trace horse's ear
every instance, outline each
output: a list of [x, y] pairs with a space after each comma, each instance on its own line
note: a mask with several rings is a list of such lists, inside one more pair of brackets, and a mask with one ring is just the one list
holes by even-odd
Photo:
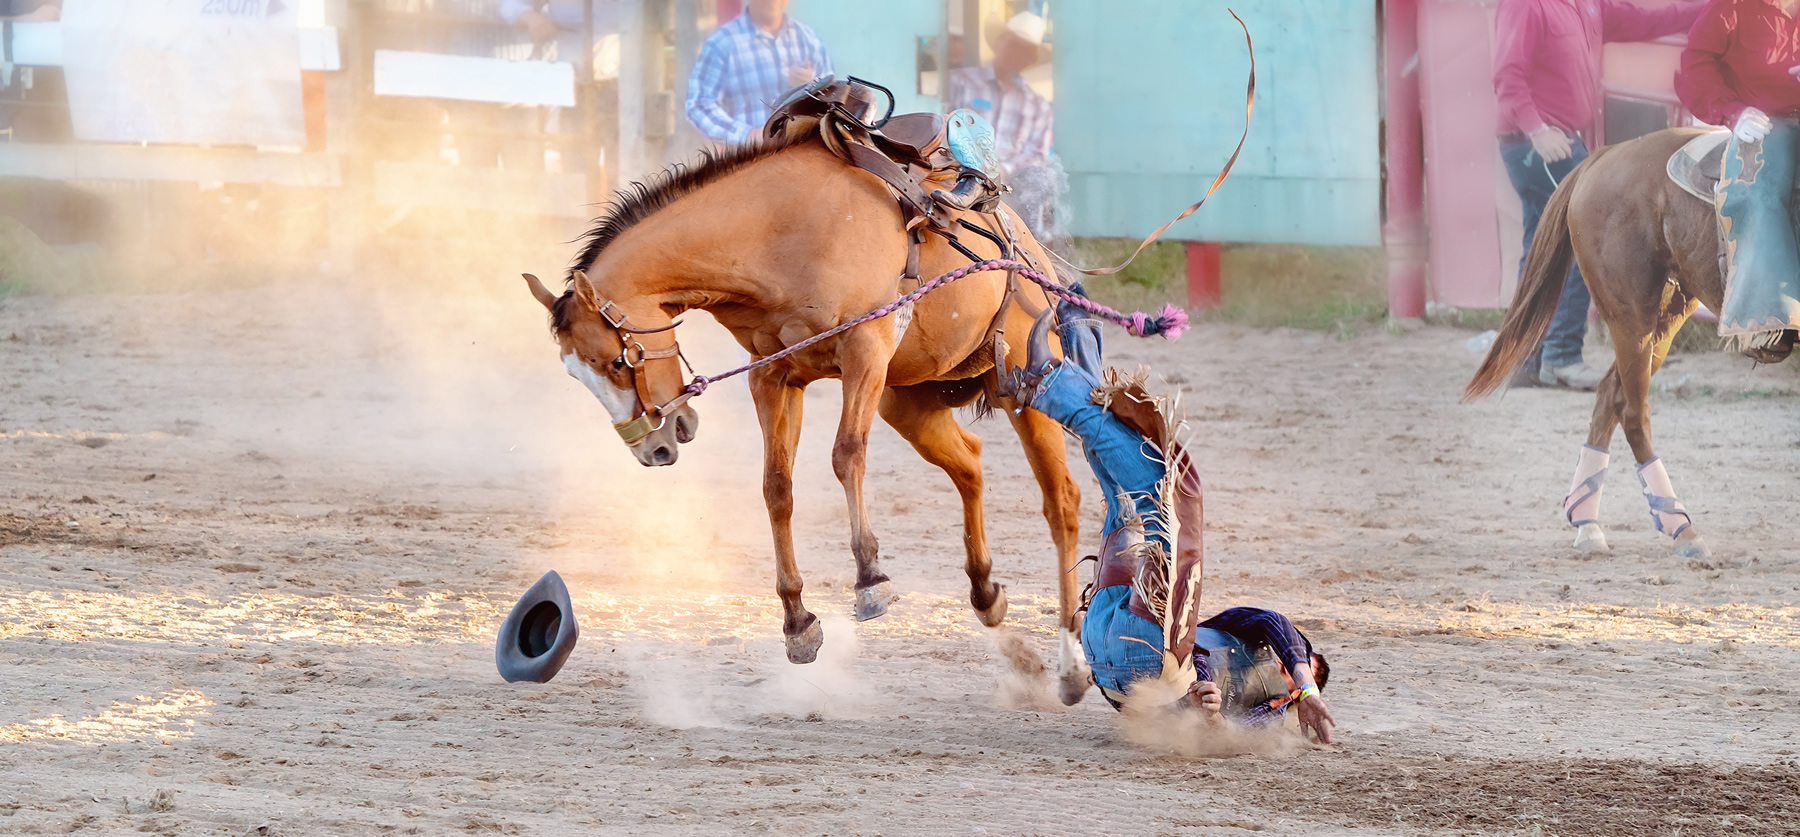
[[552, 308], [557, 297], [547, 289], [535, 275], [524, 272], [523, 277], [526, 281], [532, 294], [547, 310]]
[[577, 299], [585, 306], [591, 309], [598, 310], [599, 306], [596, 293], [585, 271], [578, 269], [573, 271], [573, 287]]

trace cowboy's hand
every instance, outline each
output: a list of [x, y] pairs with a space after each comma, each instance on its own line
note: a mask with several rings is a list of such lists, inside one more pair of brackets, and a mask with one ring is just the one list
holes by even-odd
[[1754, 107], [1747, 107], [1738, 118], [1733, 129], [1734, 135], [1740, 143], [1755, 143], [1768, 136], [1772, 128], [1771, 119], [1762, 111]]
[[1194, 705], [1204, 710], [1215, 713], [1220, 712], [1222, 708], [1222, 696], [1220, 690], [1214, 682], [1197, 680], [1189, 686], [1186, 697]]
[[1530, 140], [1536, 153], [1548, 163], [1558, 162], [1568, 158], [1573, 154], [1572, 142], [1561, 130], [1546, 124], [1530, 135]]
[[789, 66], [787, 73], [787, 80], [790, 87], [797, 87], [805, 84], [813, 80], [814, 76], [813, 66], [809, 63], [801, 65]]
[[1303, 730], [1311, 730], [1321, 744], [1331, 744], [1330, 729], [1335, 727], [1335, 723], [1324, 700], [1319, 695], [1312, 695], [1300, 701], [1297, 708], [1299, 721]]

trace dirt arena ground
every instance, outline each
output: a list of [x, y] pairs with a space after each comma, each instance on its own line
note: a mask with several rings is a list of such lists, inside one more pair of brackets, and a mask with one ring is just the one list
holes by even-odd
[[[878, 426], [867, 480], [887, 567], [903, 597], [883, 620], [852, 624], [846, 517], [827, 457], [836, 386], [810, 392], [797, 524], [809, 605], [827, 621], [823, 659], [803, 668], [783, 660], [754, 424], [742, 384], [722, 385], [697, 402], [704, 424], [675, 467], [648, 471], [629, 459], [589, 394], [564, 376], [536, 305], [512, 278], [474, 292], [329, 281], [205, 293], [0, 299], [0, 832], [201, 834], [1313, 834], [1800, 834], [1800, 544], [1800, 375], [1722, 355], [1678, 356], [1653, 399], [1660, 453], [1716, 554], [1708, 561], [1679, 560], [1650, 527], [1630, 464], [1614, 464], [1603, 507], [1613, 553], [1573, 555], [1557, 509], [1586, 427], [1590, 397], [1535, 389], [1464, 407], [1456, 396], [1479, 358], [1463, 348], [1470, 332], [1437, 327], [1351, 338], [1210, 324], [1171, 345], [1110, 338], [1115, 363], [1146, 363], [1184, 391], [1208, 485], [1208, 606], [1267, 605], [1292, 614], [1335, 663], [1328, 700], [1340, 724], [1338, 745], [1314, 749], [1288, 737], [1251, 742], [1257, 754], [1194, 756], [1220, 747], [1127, 728], [1097, 696], [1064, 711], [1043, 679], [1012, 669], [964, 604], [956, 496], [948, 481]], [[1053, 656], [1053, 564], [1034, 486], [1004, 421], [983, 422], [996, 575], [1010, 587], [1010, 630], [1047, 658]], [[503, 684], [492, 667], [492, 633], [517, 593], [551, 567], [575, 589], [583, 638], [562, 676], [546, 686]], [[733, 366], [737, 351], [703, 315], [682, 336], [701, 369]], [[1097, 540], [1098, 500], [1084, 471], [1087, 549]]]

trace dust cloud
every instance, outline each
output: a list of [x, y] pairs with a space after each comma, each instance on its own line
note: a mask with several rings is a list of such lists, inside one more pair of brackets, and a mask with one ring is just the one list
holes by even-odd
[[772, 652], [767, 659], [745, 659], [732, 648], [684, 646], [638, 641], [623, 647], [620, 662], [642, 719], [656, 725], [679, 729], [703, 728], [742, 728], [765, 716], [793, 716], [817, 721], [867, 718], [888, 709], [859, 665], [861, 655], [853, 620], [837, 614], [820, 619], [828, 638], [814, 663], [802, 666], [788, 664], [774, 644], [760, 643], [758, 649]]

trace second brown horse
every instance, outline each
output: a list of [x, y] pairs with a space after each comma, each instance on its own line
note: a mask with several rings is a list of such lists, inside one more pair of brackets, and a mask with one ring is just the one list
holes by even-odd
[[1651, 376], [1662, 366], [1676, 333], [1700, 304], [1722, 311], [1724, 290], [1719, 268], [1717, 220], [1713, 206], [1685, 192], [1664, 174], [1670, 156], [1703, 130], [1680, 128], [1661, 131], [1602, 149], [1571, 172], [1560, 184], [1548, 205], [1528, 254], [1518, 290], [1496, 340], [1465, 392], [1465, 400], [1495, 392], [1542, 339], [1553, 316], [1572, 260], [1578, 261], [1596, 307], [1607, 324], [1616, 360], [1599, 386], [1588, 438], [1565, 509], [1578, 530], [1574, 545], [1583, 551], [1609, 548], [1596, 513], [1612, 434], [1620, 426], [1637, 464], [1640, 482], [1658, 529], [1672, 538], [1678, 555], [1699, 558], [1709, 553], [1652, 447], [1648, 397]]

